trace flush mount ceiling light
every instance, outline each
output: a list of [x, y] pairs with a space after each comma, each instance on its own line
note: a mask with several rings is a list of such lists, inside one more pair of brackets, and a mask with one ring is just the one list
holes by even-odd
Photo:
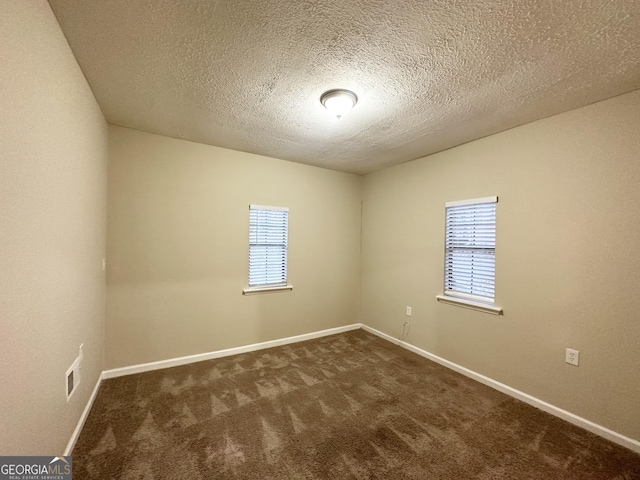
[[333, 89], [335, 90], [330, 90], [322, 94], [320, 101], [325, 108], [339, 119], [348, 113], [356, 104], [358, 100], [356, 94], [348, 90], [342, 89]]

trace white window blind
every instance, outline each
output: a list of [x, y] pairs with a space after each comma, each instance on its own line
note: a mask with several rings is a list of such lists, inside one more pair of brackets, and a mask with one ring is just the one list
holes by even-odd
[[288, 208], [256, 205], [250, 205], [249, 266], [249, 287], [269, 287], [287, 285], [287, 252], [288, 230]]
[[497, 197], [487, 197], [477, 199], [453, 202], [447, 202], [446, 207], [445, 253], [444, 295], [451, 296], [487, 303], [494, 304], [495, 290], [495, 249], [496, 209]]

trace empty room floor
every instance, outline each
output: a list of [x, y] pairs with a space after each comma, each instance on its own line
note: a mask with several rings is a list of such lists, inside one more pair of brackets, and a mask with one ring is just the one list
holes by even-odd
[[134, 478], [141, 479], [510, 479], [640, 479], [640, 455], [597, 436], [362, 330], [357, 330], [312, 340], [188, 365], [104, 380], [73, 453], [74, 479]]

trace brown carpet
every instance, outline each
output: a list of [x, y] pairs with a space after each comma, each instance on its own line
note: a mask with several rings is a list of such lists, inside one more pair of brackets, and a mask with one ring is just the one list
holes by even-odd
[[605, 440], [361, 330], [357, 330], [316, 340], [104, 381], [73, 453], [74, 479], [372, 479], [640, 479], [640, 455]]

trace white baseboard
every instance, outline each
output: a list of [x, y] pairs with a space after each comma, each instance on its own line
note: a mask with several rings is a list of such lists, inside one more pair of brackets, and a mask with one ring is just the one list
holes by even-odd
[[89, 414], [98, 392], [99, 388], [104, 377], [104, 373], [101, 373], [97, 380], [94, 388], [82, 413], [75, 429], [73, 432], [71, 437], [64, 452], [63, 456], [69, 456], [73, 450]]
[[361, 328], [361, 324], [353, 324], [346, 326], [338, 327], [300, 335], [233, 348], [164, 360], [119, 368], [104, 371], [102, 376], [106, 379], [172, 367], [218, 358], [250, 352], [313, 339], [321, 337], [340, 333]]
[[402, 347], [490, 387], [562, 419], [640, 454], [640, 441], [628, 437], [544, 401], [504, 384], [438, 356], [372, 328], [362, 324], [364, 330]]

